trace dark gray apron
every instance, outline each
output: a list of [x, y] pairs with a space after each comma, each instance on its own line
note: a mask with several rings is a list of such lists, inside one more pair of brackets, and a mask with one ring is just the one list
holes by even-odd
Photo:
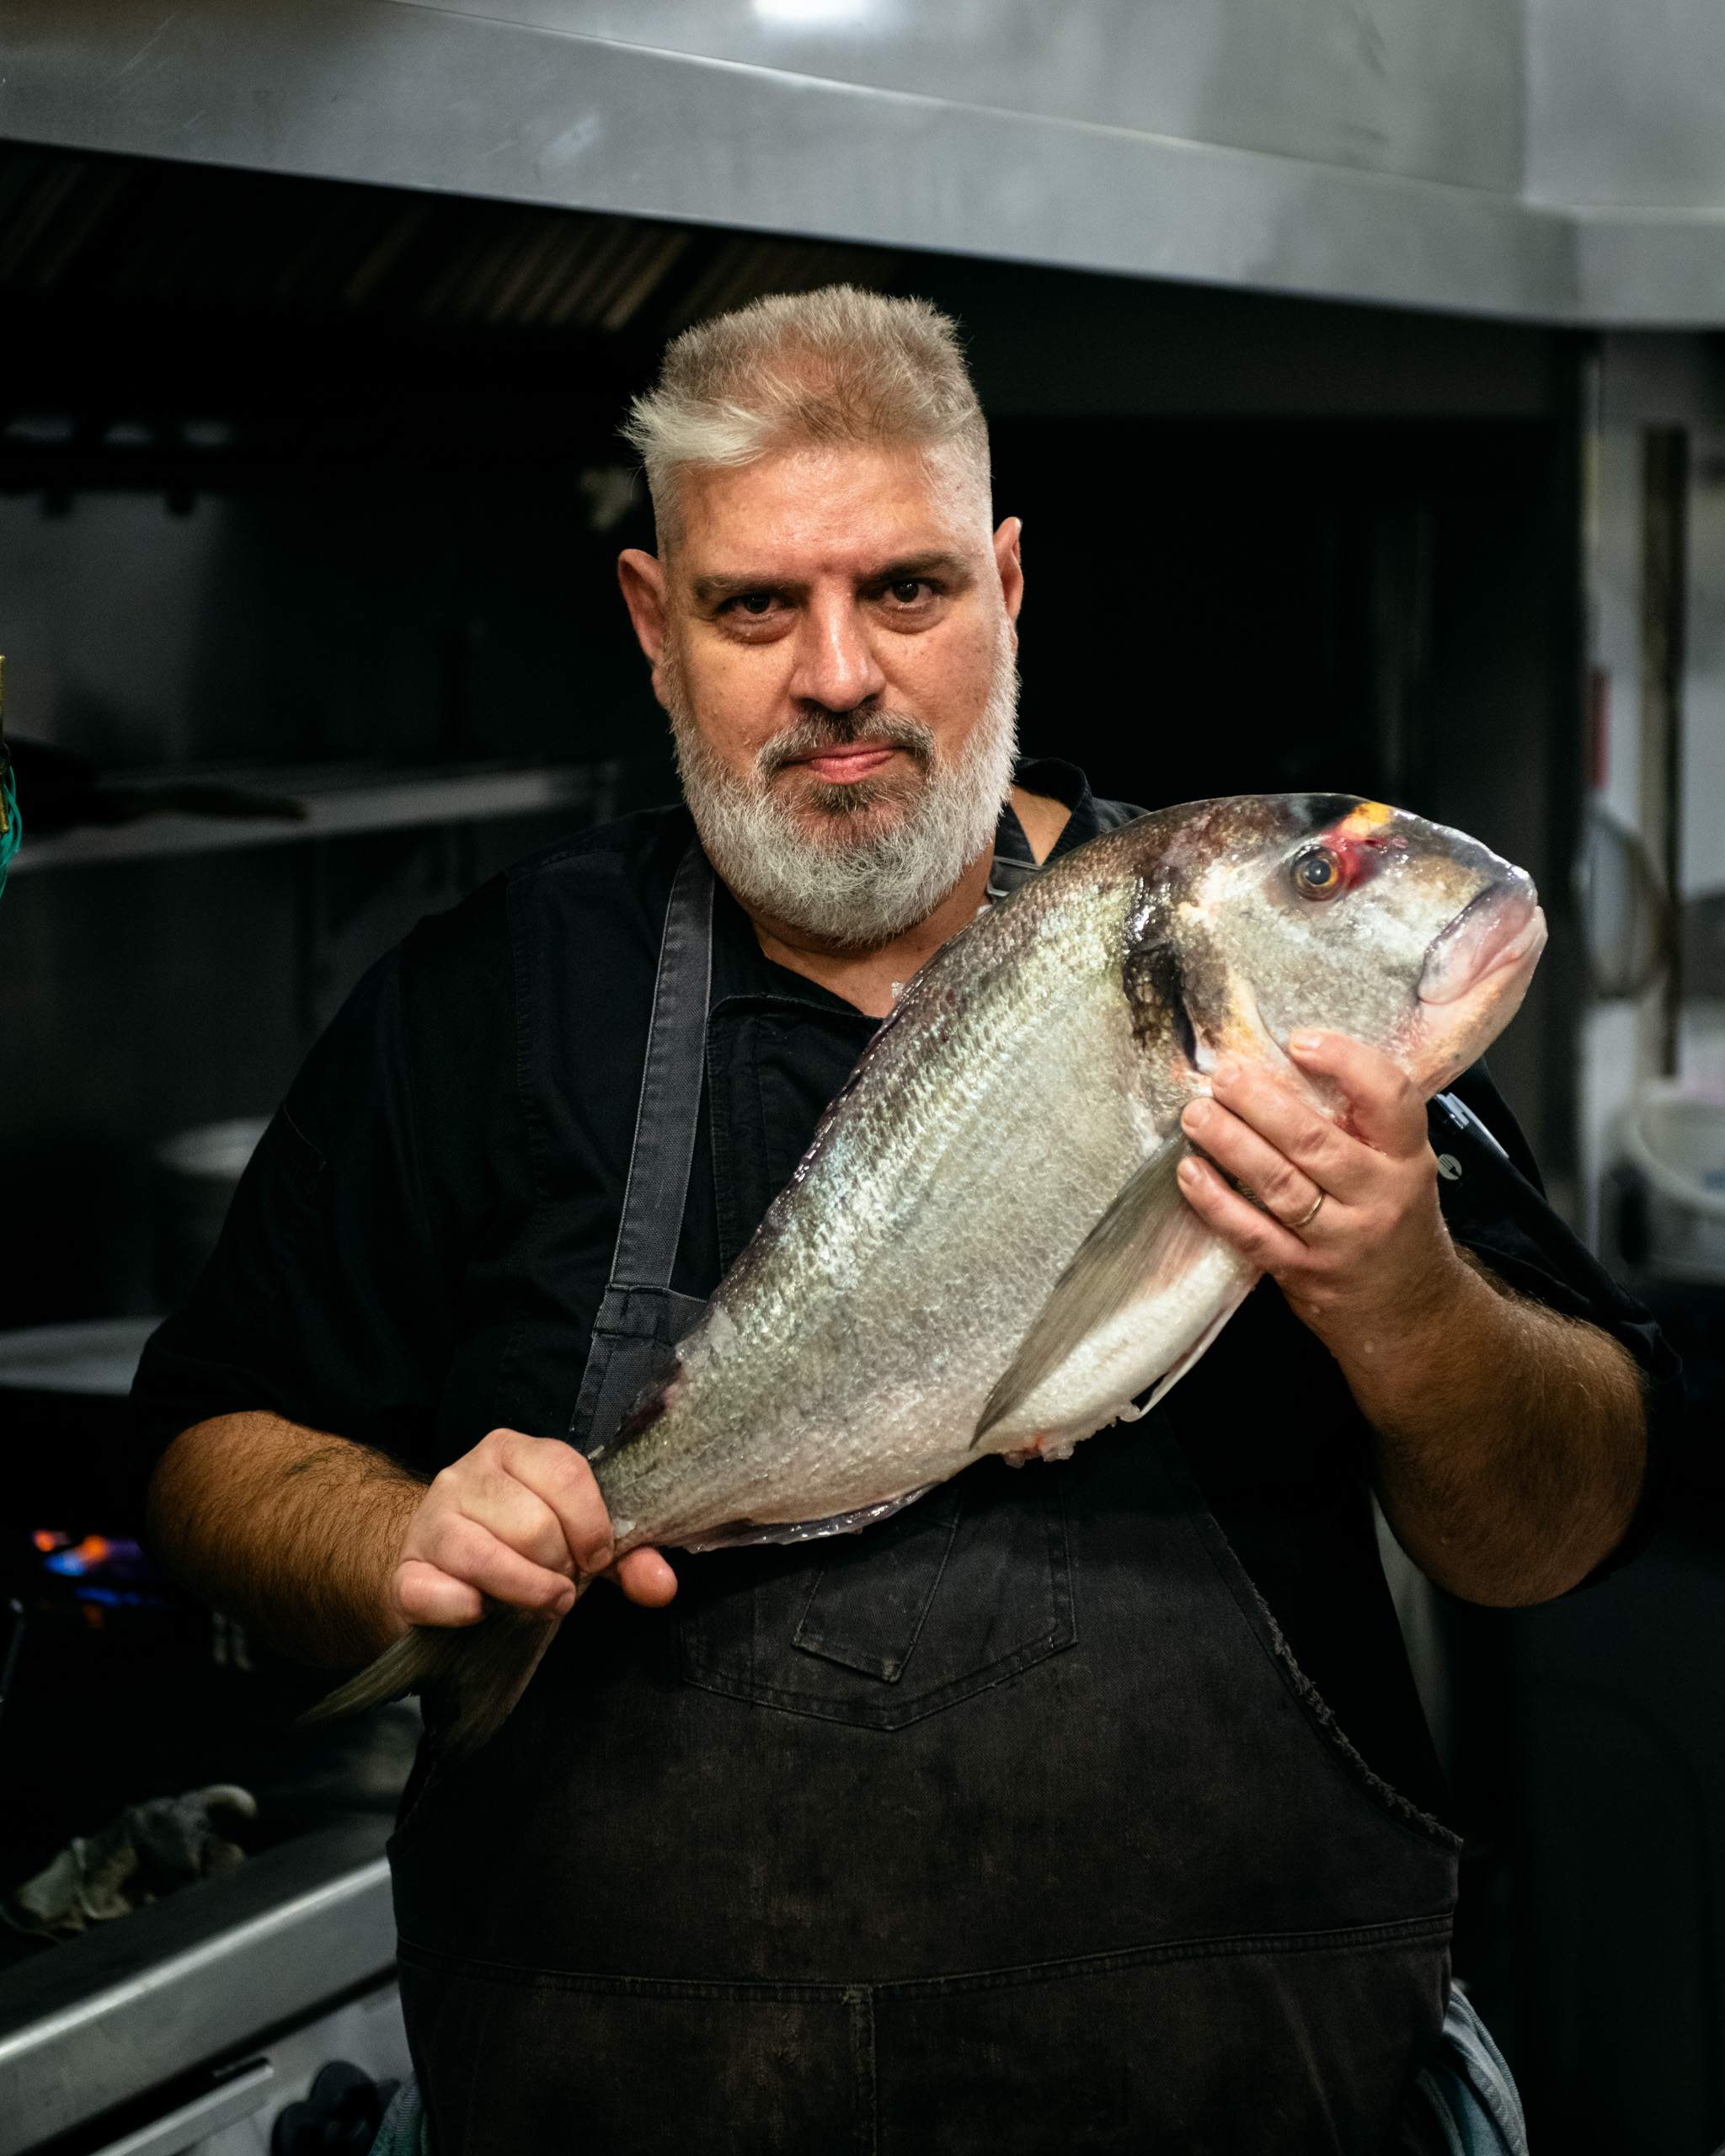
[[[403, 1996], [436, 2155], [777, 2156], [842, 2150], [900, 2156], [1178, 2150], [1184, 2156], [1280, 2156], [1415, 2148], [1407, 2098], [1443, 2024], [1457, 1840], [1371, 1774], [1310, 1687], [1199, 1494], [1174, 1440], [1181, 1393], [1140, 1425], [1097, 1436], [1058, 1467], [982, 1462], [880, 1528], [822, 1544], [679, 1557], [680, 1596], [664, 1614], [590, 1596], [499, 1737], [473, 1760], [434, 1774], [393, 1843]], [[572, 1439], [607, 1434], [702, 1306], [670, 1290], [705, 1060], [713, 1086], [715, 1180], [765, 1204], [722, 1133], [745, 1125], [750, 1054], [718, 1055], [709, 1013], [713, 879], [697, 851], [678, 873], [667, 914], [627, 1198]]]

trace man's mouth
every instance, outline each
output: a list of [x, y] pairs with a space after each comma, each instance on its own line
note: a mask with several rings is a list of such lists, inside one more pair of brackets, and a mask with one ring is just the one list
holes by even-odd
[[824, 782], [842, 783], [860, 780], [878, 771], [900, 751], [893, 744], [866, 742], [825, 749], [811, 755], [795, 760], [793, 767], [805, 769]]

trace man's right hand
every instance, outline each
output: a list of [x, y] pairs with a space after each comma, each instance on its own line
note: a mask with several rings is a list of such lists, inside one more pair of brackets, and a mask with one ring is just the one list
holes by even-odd
[[488, 1599], [556, 1617], [565, 1614], [575, 1599], [574, 1576], [608, 1574], [631, 1599], [647, 1607], [663, 1607], [676, 1592], [672, 1568], [655, 1550], [638, 1548], [613, 1563], [611, 1521], [590, 1467], [582, 1454], [564, 1441], [497, 1428], [435, 1477], [409, 1520], [389, 1588], [398, 1622], [456, 1627], [478, 1622]]

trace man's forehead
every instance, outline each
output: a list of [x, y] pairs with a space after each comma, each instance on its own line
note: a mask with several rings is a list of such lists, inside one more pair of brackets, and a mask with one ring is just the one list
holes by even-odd
[[741, 467], [692, 467], [680, 475], [676, 567], [691, 579], [760, 573], [804, 578], [826, 574], [863, 574], [915, 557], [968, 558], [988, 544], [986, 511], [979, 517], [975, 488], [965, 485], [949, 451], [845, 446], [778, 451]]

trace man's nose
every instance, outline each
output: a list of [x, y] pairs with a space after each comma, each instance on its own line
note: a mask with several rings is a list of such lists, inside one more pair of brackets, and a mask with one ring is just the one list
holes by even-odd
[[789, 687], [793, 696], [835, 712], [847, 712], [882, 693], [887, 683], [863, 621], [854, 601], [836, 600], [810, 605], [799, 627], [796, 662]]

